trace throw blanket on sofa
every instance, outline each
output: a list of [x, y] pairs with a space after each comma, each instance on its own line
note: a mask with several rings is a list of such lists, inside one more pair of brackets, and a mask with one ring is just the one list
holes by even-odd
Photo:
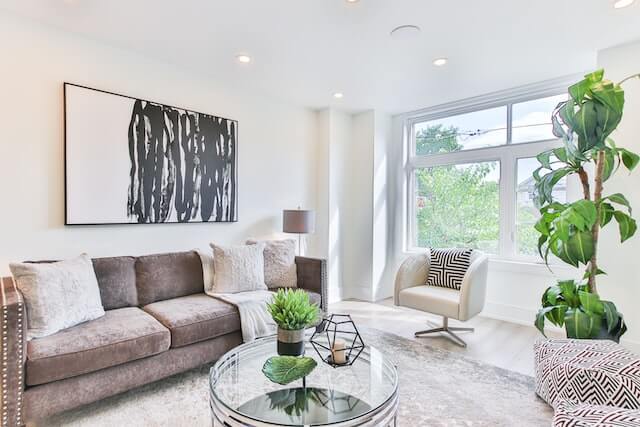
[[210, 296], [231, 304], [237, 307], [239, 312], [241, 323], [241, 329], [244, 343], [249, 342], [259, 338], [276, 334], [276, 325], [271, 316], [267, 310], [267, 303], [271, 301], [273, 293], [265, 290], [234, 293], [206, 293]]

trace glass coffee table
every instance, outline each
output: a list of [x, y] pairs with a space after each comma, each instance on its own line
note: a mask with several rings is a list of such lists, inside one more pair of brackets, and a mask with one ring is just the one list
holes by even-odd
[[334, 368], [323, 362], [307, 339], [305, 355], [315, 359], [318, 365], [304, 380], [298, 380], [285, 386], [274, 383], [267, 379], [262, 372], [262, 367], [268, 358], [276, 355], [276, 337], [270, 337], [242, 345], [230, 351], [217, 361], [210, 371], [210, 403], [214, 426], [386, 426], [395, 425], [398, 402], [398, 380], [396, 367], [376, 349], [367, 345], [352, 365]]

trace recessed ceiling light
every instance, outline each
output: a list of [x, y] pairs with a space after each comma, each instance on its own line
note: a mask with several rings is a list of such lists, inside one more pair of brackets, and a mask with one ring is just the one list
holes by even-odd
[[359, 0], [346, 0], [347, 3], [355, 3], [359, 2]]
[[436, 66], [443, 66], [447, 64], [448, 60], [449, 59], [442, 57], [444, 58], [438, 58], [433, 61], [433, 64]]
[[402, 25], [393, 29], [390, 33], [391, 37], [398, 39], [406, 39], [416, 37], [421, 31], [420, 27], [416, 25]]
[[629, 6], [635, 2], [635, 0], [616, 0], [613, 5], [615, 9], [619, 9], [624, 8]]
[[245, 54], [240, 54], [236, 56], [236, 59], [241, 63], [250, 63], [252, 59], [251, 58], [251, 57]]
[[344, 97], [343, 93], [339, 92], [337, 92], [333, 94], [333, 97], [337, 99], [342, 99]]

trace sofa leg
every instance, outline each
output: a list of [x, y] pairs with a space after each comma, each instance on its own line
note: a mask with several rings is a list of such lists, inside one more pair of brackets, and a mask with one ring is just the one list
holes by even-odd
[[[473, 332], [475, 328], [455, 327], [450, 327], [448, 324], [448, 318], [443, 316], [443, 322], [442, 326], [437, 327], [430, 329], [416, 332], [414, 335], [417, 338], [422, 337], [429, 334], [435, 333], [439, 333], [444, 332], [446, 337], [450, 339], [455, 343], [460, 346], [466, 348], [466, 342], [459, 337], [455, 332]], [[429, 322], [430, 324], [433, 322]]]

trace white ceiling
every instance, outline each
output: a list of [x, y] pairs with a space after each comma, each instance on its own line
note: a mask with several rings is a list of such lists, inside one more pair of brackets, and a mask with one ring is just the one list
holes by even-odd
[[[640, 0], [627, 9], [614, 10], [611, 0], [361, 0], [354, 4], [339, 0], [0, 0], [0, 7], [39, 21], [187, 68], [191, 71], [245, 87], [298, 104], [315, 108], [331, 105], [350, 110], [377, 108], [393, 113], [401, 112], [565, 75], [593, 68], [597, 50], [640, 38]], [[398, 40], [389, 36], [390, 29], [403, 24], [419, 25], [423, 30], [416, 39]], [[240, 65], [234, 58], [239, 53], [247, 53], [254, 59], [250, 65]], [[432, 66], [432, 59], [443, 56], [449, 58], [449, 64], [440, 68]], [[336, 100], [331, 96], [336, 91], [344, 93], [344, 99]]]

